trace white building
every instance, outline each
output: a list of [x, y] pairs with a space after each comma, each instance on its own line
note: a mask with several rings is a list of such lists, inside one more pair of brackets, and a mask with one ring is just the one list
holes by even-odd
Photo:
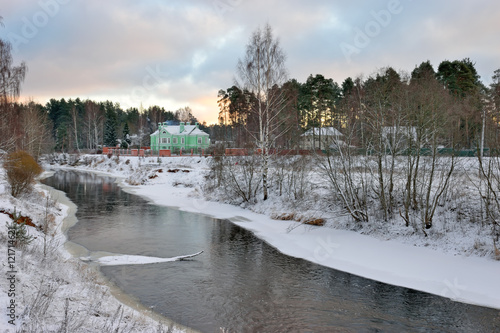
[[331, 148], [332, 144], [334, 146], [341, 144], [343, 142], [342, 139], [344, 135], [334, 127], [324, 127], [322, 128], [312, 128], [307, 131], [301, 135], [301, 144], [303, 149], [320, 149]]

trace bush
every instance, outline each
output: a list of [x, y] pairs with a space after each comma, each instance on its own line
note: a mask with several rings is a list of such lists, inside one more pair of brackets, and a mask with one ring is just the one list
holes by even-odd
[[7, 179], [11, 187], [11, 192], [12, 196], [16, 197], [28, 191], [37, 176], [42, 172], [42, 168], [38, 164], [33, 157], [24, 151], [17, 151], [7, 155], [4, 165], [7, 175]]
[[14, 246], [23, 248], [30, 244], [33, 240], [33, 236], [30, 236], [26, 227], [26, 223], [19, 223], [21, 216], [14, 211], [12, 215], [12, 222], [7, 224], [8, 231], [13, 233], [14, 236], [13, 243]]

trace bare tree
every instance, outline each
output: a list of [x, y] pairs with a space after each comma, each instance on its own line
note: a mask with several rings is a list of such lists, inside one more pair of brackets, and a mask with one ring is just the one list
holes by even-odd
[[[404, 211], [401, 215], [408, 226], [413, 214], [419, 214], [418, 218], [422, 223], [422, 230], [431, 228], [433, 224], [433, 217], [443, 195], [448, 188], [457, 162], [454, 149], [456, 148], [454, 135], [452, 130], [456, 125], [456, 120], [453, 116], [456, 106], [451, 97], [446, 90], [442, 89], [440, 83], [435, 79], [434, 74], [430, 72], [416, 79], [412, 79], [409, 89], [408, 100], [408, 121], [415, 134], [409, 134], [409, 144], [404, 171], [406, 182], [403, 198]], [[448, 145], [449, 155], [444, 155], [442, 146]]]
[[362, 155], [356, 153], [356, 149], [352, 146], [355, 136], [355, 132], [357, 127], [354, 118], [353, 122], [347, 123], [344, 139], [344, 145], [336, 140], [336, 153], [327, 153], [327, 156], [317, 156], [320, 168], [328, 180], [335, 196], [341, 207], [357, 222], [368, 222], [369, 218], [368, 207], [368, 200], [369, 188], [373, 188], [366, 156]]
[[21, 84], [24, 80], [27, 69], [25, 63], [23, 62], [18, 66], [13, 66], [13, 61], [11, 53], [11, 44], [5, 41], [0, 39], [0, 133], [3, 133], [0, 137], [0, 149], [10, 151], [15, 148], [15, 139], [16, 131], [19, 132], [19, 128], [13, 123], [17, 118], [15, 115], [15, 110], [13, 103], [20, 93], [20, 88]]
[[85, 127], [87, 134], [88, 141], [88, 145], [87, 145], [89, 149], [96, 149], [99, 144], [102, 143], [103, 133], [104, 114], [99, 105], [91, 101], [87, 101], [85, 104]]
[[281, 87], [287, 80], [287, 71], [285, 67], [285, 55], [280, 45], [279, 40], [274, 38], [271, 26], [267, 24], [263, 29], [258, 28], [252, 35], [246, 49], [245, 57], [238, 62], [237, 71], [238, 78], [235, 84], [242, 90], [246, 90], [256, 98], [250, 111], [257, 117], [258, 129], [255, 133], [250, 132], [251, 136], [255, 141], [262, 157], [262, 177], [263, 199], [267, 201], [268, 193], [269, 153], [276, 140], [286, 132], [281, 126], [286, 120], [287, 115], [283, 112], [286, 107], [285, 93]]
[[[500, 68], [494, 72], [493, 79], [493, 83], [490, 88], [489, 95], [484, 106], [482, 137], [481, 152], [478, 154], [480, 182], [477, 186], [485, 211], [485, 219], [489, 226], [491, 225], [494, 242], [498, 241], [500, 237], [500, 194], [498, 190], [500, 187], [500, 152], [498, 148], [500, 145], [500, 126], [498, 122], [500, 114]], [[487, 156], [483, 156], [484, 143], [489, 148]]]
[[258, 178], [258, 172], [260, 165], [260, 161], [256, 155], [252, 153], [248, 156], [230, 156], [226, 157], [218, 156], [211, 160], [211, 177], [208, 178], [212, 181], [208, 187], [209, 190], [222, 189], [227, 199], [234, 202], [239, 200], [244, 202], [253, 203], [255, 200], [261, 184]]
[[192, 113], [192, 109], [188, 106], [186, 106], [175, 111], [175, 116], [179, 121], [184, 122], [195, 122], [197, 121], [195, 117], [194, 117]]
[[375, 178], [377, 179], [377, 185], [374, 190], [379, 200], [381, 210], [384, 220], [388, 220], [393, 214], [395, 202], [394, 193], [394, 176], [396, 157], [400, 152], [401, 140], [401, 131], [404, 118], [400, 102], [400, 96], [405, 87], [401, 79], [401, 75], [390, 67], [383, 70], [374, 77], [370, 77], [365, 83], [366, 95], [364, 99], [365, 121], [367, 133], [366, 138], [365, 145], [374, 157], [377, 166]]
[[31, 101], [26, 104], [19, 106], [20, 110], [22, 134], [18, 144], [17, 143], [18, 148], [26, 151], [36, 159], [42, 154], [50, 151], [53, 145], [52, 137], [50, 133], [51, 129], [51, 124], [47, 114], [43, 109], [41, 105], [38, 105], [32, 101]]
[[73, 105], [70, 112], [71, 116], [71, 121], [72, 133], [74, 137], [75, 143], [75, 147], [78, 153], [80, 153], [80, 144], [79, 146], [80, 137], [78, 131], [79, 123], [78, 125], [78, 120], [79, 116], [77, 108]]

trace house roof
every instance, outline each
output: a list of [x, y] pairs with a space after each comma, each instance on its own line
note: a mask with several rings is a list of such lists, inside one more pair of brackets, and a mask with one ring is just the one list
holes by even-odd
[[312, 128], [301, 135], [303, 136], [343, 136], [343, 134], [335, 128], [333, 127], [324, 127], [320, 128]]
[[[164, 130], [173, 135], [191, 135], [206, 136], [210, 135], [205, 132], [201, 130], [196, 126], [198, 125], [184, 125], [184, 129], [181, 133], [180, 131], [181, 127], [180, 125], [161, 125], [161, 130], [163, 131]], [[159, 130], [156, 130], [155, 132], [150, 135], [157, 135]]]

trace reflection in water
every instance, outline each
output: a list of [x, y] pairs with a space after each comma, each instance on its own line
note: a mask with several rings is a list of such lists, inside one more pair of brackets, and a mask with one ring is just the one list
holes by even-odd
[[121, 191], [111, 178], [72, 172], [57, 172], [54, 177], [44, 180], [46, 184], [68, 193], [68, 197], [78, 206], [77, 217], [79, 221], [68, 233], [70, 240], [84, 246], [89, 250], [160, 257], [172, 257], [204, 250], [203, 254], [191, 260], [145, 265], [111, 266], [101, 268], [102, 272], [123, 290], [154, 310], [182, 324], [207, 332], [219, 332], [221, 327], [229, 328], [231, 332], [314, 332], [404, 331], [487, 332], [500, 331], [500, 312], [495, 310], [453, 302], [447, 299], [416, 291], [384, 284], [327, 268], [299, 259], [285, 256], [247, 231], [228, 222], [164, 207], [149, 204], [141, 198]]

